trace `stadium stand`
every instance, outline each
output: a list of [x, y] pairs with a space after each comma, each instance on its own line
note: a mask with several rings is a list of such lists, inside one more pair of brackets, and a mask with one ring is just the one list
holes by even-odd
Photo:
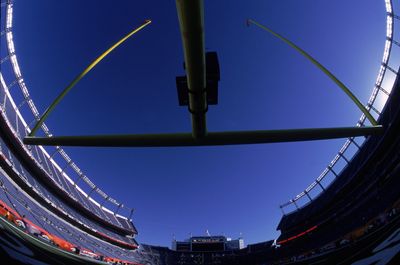
[[[96, 249], [104, 257], [122, 258], [131, 254], [130, 250], [138, 248], [138, 244], [133, 237], [138, 233], [130, 219], [117, 213], [119, 209], [125, 207], [107, 195], [95, 186], [83, 173], [79, 174], [79, 178], [74, 181], [66, 174], [66, 167], [74, 168], [76, 172], [82, 172], [61, 148], [57, 147], [55, 152], [50, 155], [44, 148], [27, 146], [23, 145], [21, 139], [21, 131], [28, 132], [29, 128], [21, 113], [21, 108], [17, 107], [11, 94], [9, 88], [16, 84], [20, 86], [22, 92], [29, 97], [18, 66], [16, 59], [11, 29], [12, 23], [12, 1], [1, 2], [2, 16], [6, 18], [1, 24], [7, 28], [6, 36], [10, 65], [9, 74], [14, 74], [18, 80], [10, 85], [6, 85], [3, 74], [6, 74], [6, 68], [3, 63], [0, 78], [1, 88], [0, 95], [4, 100], [1, 106], [0, 130], [0, 137], [1, 197], [2, 203], [16, 214], [27, 227], [39, 232], [34, 234], [43, 239], [51, 237], [55, 238], [60, 237], [70, 243], [85, 249]], [[102, 203], [97, 202], [86, 193], [77, 185], [79, 181], [93, 187], [90, 192], [102, 192], [106, 200]], [[110, 211], [102, 205], [109, 201], [113, 202], [118, 205], [117, 212]], [[61, 168], [55, 160], [56, 153], [61, 156], [67, 161], [67, 166]], [[31, 109], [35, 109], [32, 101], [26, 99]], [[91, 241], [87, 238], [97, 238]], [[47, 241], [54, 243], [53, 239]]]
[[[10, 74], [15, 76], [15, 80], [8, 86], [5, 83], [3, 74], [1, 80], [4, 88], [3, 93], [4, 98], [3, 111], [7, 119], [7, 125], [12, 134], [8, 134], [9, 144], [16, 148], [15, 152], [23, 165], [31, 170], [35, 171], [35, 177], [45, 183], [51, 183], [47, 188], [57, 193], [68, 203], [75, 204], [76, 207], [80, 207], [83, 212], [90, 215], [98, 221], [103, 222], [117, 230], [136, 233], [137, 232], [135, 228], [128, 218], [118, 214], [118, 211], [125, 208], [125, 206], [106, 194], [101, 190], [89, 179], [66, 153], [62, 148], [58, 147], [54, 148], [56, 150], [47, 150], [42, 147], [23, 145], [21, 139], [30, 131], [28, 123], [23, 119], [29, 117], [27, 112], [22, 115], [24, 105], [29, 107], [25, 110], [31, 112], [30, 115], [35, 121], [38, 117], [38, 112], [30, 96], [20, 71], [15, 51], [12, 32], [13, 3], [10, 1], [5, 1], [2, 5], [2, 16], [6, 19], [2, 25], [6, 28], [4, 36], [7, 41], [1, 42], [7, 44], [4, 50], [8, 51], [7, 57], [10, 64], [2, 64], [2, 73], [7, 73], [7, 65], [12, 67], [9, 69]], [[87, 185], [91, 194], [98, 194], [105, 199], [103, 203], [99, 203], [82, 190], [85, 190], [77, 185], [79, 182], [84, 185]], [[103, 206], [106, 202], [114, 206], [118, 206], [116, 212], [110, 210]], [[9, 88], [17, 85], [20, 87], [20, 95], [14, 88], [11, 96]], [[13, 98], [23, 98], [23, 102], [17, 106]], [[44, 124], [42, 127], [44, 134], [52, 135]], [[70, 169], [76, 176], [75, 180], [71, 180], [73, 176], [66, 173]]]
[[[13, 97], [18, 97], [15, 93], [11, 95], [9, 88], [6, 84], [3, 75], [7, 69], [3, 63], [2, 65], [1, 85], [2, 84], [1, 96], [4, 100], [2, 107], [2, 139], [9, 149], [7, 155], [11, 163], [18, 163], [18, 168], [14, 167], [17, 171], [21, 170], [20, 174], [29, 178], [28, 172], [36, 177], [29, 179], [41, 184], [41, 187], [46, 188], [49, 192], [43, 192], [44, 195], [50, 193], [62, 200], [64, 205], [69, 205], [74, 208], [79, 210], [79, 212], [96, 222], [100, 223], [119, 233], [130, 235], [138, 234], [136, 229], [129, 219], [104, 207], [103, 204], [110, 201], [115, 202], [118, 206], [117, 211], [125, 207], [116, 201], [96, 187], [81, 171], [67, 154], [59, 147], [51, 154], [42, 147], [36, 147], [26, 146], [22, 144], [21, 137], [28, 133], [29, 127], [21, 114], [22, 108], [15, 103]], [[2, 4], [2, 17], [5, 17], [5, 23], [1, 24], [7, 28], [5, 35], [6, 42], [8, 53], [11, 69], [9, 69], [10, 74], [15, 75], [15, 79], [10, 86], [15, 85], [19, 85], [24, 98], [24, 104], [29, 105], [31, 112], [37, 112], [27, 90], [17, 63], [11, 28], [12, 28], [12, 17], [13, 5], [11, 1], [7, 1]], [[94, 200], [77, 185], [79, 181], [92, 187], [91, 193], [101, 193], [106, 199], [103, 203], [99, 203]], [[80, 176], [74, 181], [66, 173], [68, 168], [72, 168]], [[64, 158], [66, 165], [63, 167], [59, 166], [55, 159], [57, 155]], [[47, 127], [43, 126], [45, 132], [49, 133]]]
[[[29, 173], [29, 171], [24, 169], [24, 168], [19, 161], [7, 147], [3, 142], [2, 144], [2, 159], [0, 163], [4, 164], [3, 169], [8, 171], [10, 176], [14, 176], [14, 180], [19, 183], [18, 185], [27, 187], [26, 188], [31, 194], [36, 193], [35, 196], [41, 197], [42, 201], [45, 201], [48, 206], [58, 209], [58, 212], [61, 212], [63, 216], [81, 224], [81, 226], [89, 227], [93, 227], [109, 236], [114, 237], [118, 239], [127, 241], [129, 239], [109, 229], [105, 229], [101, 227], [101, 225], [96, 224], [87, 217], [83, 216], [80, 211], [78, 212], [73, 206], [65, 204], [64, 202], [51, 192], [49, 191]], [[8, 154], [8, 159], [5, 154]], [[131, 231], [128, 235], [133, 233]]]

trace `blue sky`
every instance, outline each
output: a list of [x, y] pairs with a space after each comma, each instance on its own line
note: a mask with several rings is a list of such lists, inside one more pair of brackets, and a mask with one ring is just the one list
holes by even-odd
[[[368, 99], [378, 71], [385, 39], [385, 14], [384, 1], [345, 0], [230, 1], [205, 1], [205, 29], [207, 50], [218, 52], [221, 70], [221, 80], [219, 86], [219, 105], [210, 107], [207, 115], [209, 131], [347, 126], [353, 126], [361, 114], [340, 89], [314, 66], [284, 44], [255, 26], [246, 27], [245, 20], [250, 17], [272, 28], [292, 40], [315, 57], [347, 85], [365, 103]], [[178, 106], [175, 84], [175, 76], [184, 74], [182, 46], [174, 1], [46, 1], [16, 1], [14, 7], [14, 37], [20, 65], [34, 101], [42, 112], [71, 80], [102, 52], [146, 19], [152, 19], [153, 23], [113, 52], [79, 83], [51, 115], [46, 123], [55, 135], [190, 132], [191, 126], [187, 108]], [[135, 208], [134, 222], [139, 231], [138, 242], [169, 246], [173, 235], [180, 240], [192, 235], [203, 235], [207, 229], [213, 234], [222, 234], [236, 238], [242, 233], [247, 244], [276, 238], [279, 234], [275, 229], [282, 214], [277, 206], [300, 192], [316, 178], [337, 152], [344, 140], [218, 147], [176, 148], [66, 148], [69, 154], [91, 179], [116, 199]]]

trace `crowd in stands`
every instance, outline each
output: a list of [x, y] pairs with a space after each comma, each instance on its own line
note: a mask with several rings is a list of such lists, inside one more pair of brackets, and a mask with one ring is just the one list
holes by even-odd
[[[56, 153], [49, 154], [44, 148], [36, 146], [27, 146], [22, 143], [22, 138], [27, 132], [21, 129], [26, 126], [20, 113], [16, 109], [2, 77], [0, 96], [7, 99], [4, 104], [0, 106], [1, 137], [0, 142], [0, 199], [2, 210], [0, 215], [27, 233], [46, 243], [75, 254], [117, 264], [142, 264], [138, 261], [149, 259], [146, 251], [137, 250], [139, 246], [134, 238], [137, 232], [131, 221], [127, 218], [108, 210], [100, 204], [94, 201], [80, 189], [76, 182], [82, 181], [81, 178], [73, 180], [68, 178], [66, 171], [67, 167], [72, 167], [73, 163], [68, 163], [62, 169], [53, 158]], [[62, 152], [57, 147], [57, 154]]]
[[[173, 261], [167, 264], [192, 265], [226, 265], [224, 264], [235, 265], [254, 264], [261, 265], [276, 265], [291, 264], [300, 262], [307, 265], [310, 260], [320, 258], [325, 261], [331, 255], [336, 255], [336, 253], [345, 249], [354, 250], [354, 246], [365, 243], [367, 240], [376, 238], [383, 230], [389, 226], [398, 224], [400, 220], [400, 199], [390, 207], [373, 218], [366, 220], [364, 224], [343, 235], [338, 236], [332, 241], [320, 245], [316, 248], [312, 248], [294, 255], [286, 255], [286, 249], [293, 247], [284, 243], [281, 245], [277, 244], [273, 244], [273, 240], [250, 245], [243, 249], [231, 251], [209, 252], [182, 252], [165, 249], [161, 251]], [[301, 236], [293, 240], [298, 240], [300, 244], [307, 244], [304, 240], [305, 237]], [[312, 237], [313, 240], [318, 241], [318, 235], [310, 233], [307, 237]]]
[[[137, 243], [131, 237], [127, 237], [108, 229], [104, 228], [97, 223], [82, 215], [79, 211], [68, 205], [67, 205], [60, 199], [49, 191], [28, 172], [12, 154], [4, 143], [0, 139], [0, 163], [5, 162], [9, 166], [9, 170], [14, 174], [15, 178], [22, 180], [27, 187], [28, 191], [32, 193], [33, 192], [45, 201], [44, 205], [57, 210], [65, 219], [74, 221], [87, 230], [93, 232], [92, 234], [110, 242], [113, 242], [125, 247], [133, 249], [137, 247]], [[3, 169], [6, 169], [5, 165]]]
[[[309, 259], [316, 257], [320, 255], [324, 255], [330, 252], [333, 252], [345, 247], [351, 247], [352, 244], [355, 244], [359, 241], [375, 233], [379, 233], [379, 229], [383, 227], [388, 224], [394, 220], [398, 220], [400, 211], [400, 199], [394, 205], [377, 216], [369, 220], [365, 224], [338, 238], [334, 241], [328, 243], [318, 248], [312, 249], [294, 256], [288, 257], [276, 261], [272, 264], [282, 264], [291, 263], [297, 261], [301, 261]], [[284, 245], [280, 246], [278, 244], [277, 248], [284, 247]]]
[[[133, 234], [137, 232], [132, 223], [126, 218], [111, 212], [99, 204], [95, 204], [93, 200], [88, 196], [83, 194], [82, 191], [76, 183], [72, 184], [67, 178], [63, 168], [58, 167], [54, 161], [45, 150], [36, 146], [33, 147], [24, 145], [21, 138], [15, 132], [5, 113], [9, 113], [13, 110], [9, 110], [1, 115], [4, 133], [8, 132], [8, 138], [2, 139], [3, 147], [9, 152], [3, 152], [15, 168], [24, 179], [31, 183], [39, 183], [37, 189], [41, 188], [48, 191], [43, 193], [52, 193], [57, 194], [58, 199], [62, 198], [65, 205], [71, 205], [92, 218], [99, 220], [105, 224], [117, 230], [124, 230]], [[34, 176], [30, 173], [34, 171]], [[51, 188], [53, 192], [48, 192]], [[8, 139], [7, 143], [4, 141]], [[18, 157], [14, 154], [17, 153]]]
[[[318, 197], [314, 198], [312, 202], [300, 209], [283, 217], [278, 227], [282, 233], [278, 241], [281, 245], [282, 251], [287, 253], [286, 263], [310, 258], [354, 244], [390, 223], [393, 218], [397, 218], [399, 210], [399, 190], [400, 180], [399, 175], [400, 151], [400, 109], [398, 104], [400, 97], [400, 87], [399, 80], [397, 80], [383, 112], [379, 119], [379, 123], [386, 129], [384, 136], [370, 136], [352, 159], [343, 169], [332, 184]], [[304, 235], [297, 238], [298, 233], [314, 224], [318, 227], [310, 236]]]
[[[104, 255], [115, 256], [121, 258], [135, 258], [135, 252], [125, 249], [116, 246], [89, 235], [57, 217], [53, 214], [42, 207], [32, 202], [22, 191], [15, 187], [3, 176], [0, 180], [1, 184], [0, 195], [1, 204], [3, 205], [3, 209], [8, 209], [2, 215], [17, 225], [22, 223], [30, 232], [35, 231], [37, 233], [32, 233], [42, 239], [51, 238], [55, 238], [56, 234], [59, 238], [63, 238], [67, 241], [70, 242], [76, 246], [81, 246], [81, 249], [91, 250], [96, 249]], [[52, 236], [49, 236], [50, 232]]]
[[[110, 264], [136, 265], [140, 265], [140, 263], [124, 260], [119, 258], [106, 256], [102, 253], [99, 253], [93, 250], [83, 246], [85, 244], [75, 244], [60, 237], [60, 231], [58, 237], [55, 233], [58, 231], [51, 233], [27, 218], [25, 214], [21, 215], [14, 209], [19, 209], [15, 203], [12, 207], [0, 199], [0, 216], [17, 227], [21, 230], [45, 243], [76, 255], [106, 262]], [[52, 218], [44, 217], [34, 216], [32, 211], [30, 217], [38, 221], [41, 219], [50, 223]], [[2, 192], [0, 194], [5, 195], [6, 199], [10, 200], [10, 196]]]

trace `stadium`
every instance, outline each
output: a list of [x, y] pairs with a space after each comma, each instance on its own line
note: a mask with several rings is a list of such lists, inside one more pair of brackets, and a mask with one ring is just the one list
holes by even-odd
[[[179, 105], [187, 107], [192, 119], [192, 134], [134, 135], [112, 137], [56, 137], [43, 121], [46, 115], [42, 115], [33, 101], [17, 57], [13, 20], [20, 12], [15, 6], [22, 1], [1, 0], [1, 20], [0, 127], [0, 248], [1, 264], [128, 264], [137, 265], [208, 264], [244, 264], [249, 265], [284, 264], [400, 264], [400, 81], [398, 73], [400, 62], [396, 55], [400, 50], [400, 39], [396, 40], [399, 22], [400, 2], [389, 0], [380, 0], [385, 7], [386, 35], [378, 73], [367, 103], [358, 107], [364, 111], [354, 127], [327, 129], [231, 132], [206, 133], [205, 116], [209, 105], [216, 105], [224, 99], [219, 88], [220, 74], [218, 52], [205, 51], [203, 33], [196, 23], [203, 23], [203, 1], [193, 1], [192, 5], [182, 0], [176, 1], [183, 42], [185, 76], [176, 76]], [[319, 176], [299, 194], [279, 206], [282, 215], [276, 227], [280, 236], [245, 246], [241, 238], [233, 240], [223, 235], [191, 235], [188, 240], [174, 239], [172, 248], [147, 244], [137, 238], [139, 232], [133, 220], [140, 214], [113, 197], [92, 181], [65, 151], [65, 146], [148, 147], [211, 146], [268, 143], [316, 140], [344, 138], [344, 143]], [[272, 32], [276, 36], [305, 55], [300, 48], [280, 35]], [[247, 23], [271, 31], [250, 18]], [[313, 63], [321, 69], [326, 69], [313, 59]], [[33, 136], [37, 129], [44, 137]], [[196, 82], [204, 82], [197, 91]], [[143, 28], [153, 21], [145, 20]]]

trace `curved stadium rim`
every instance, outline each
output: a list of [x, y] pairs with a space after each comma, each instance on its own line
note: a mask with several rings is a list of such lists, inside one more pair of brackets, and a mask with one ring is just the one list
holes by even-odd
[[[3, 73], [0, 73], [0, 78], [1, 84], [4, 88], [6, 96], [2, 101], [0, 105], [2, 114], [8, 122], [14, 134], [29, 155], [35, 160], [37, 165], [47, 173], [49, 177], [55, 181], [61, 189], [67, 190], [63, 187], [61, 180], [56, 181], [50, 172], [49, 164], [67, 181], [86, 199], [90, 201], [102, 210], [119, 217], [127, 220], [132, 218], [133, 208], [130, 208], [119, 202], [107, 194], [95, 185], [82, 171], [63, 149], [59, 146], [52, 148], [45, 148], [42, 146], [26, 147], [22, 142], [21, 131], [23, 130], [24, 135], [28, 135], [32, 126], [39, 120], [40, 115], [30, 95], [19, 66], [14, 45], [12, 28], [13, 18], [13, 2], [8, 0], [0, 5], [5, 7], [6, 11], [5, 20], [5, 28], [1, 30], [1, 35], [6, 34], [7, 56], [1, 59], [1, 65], [7, 61], [11, 63], [13, 74], [16, 78], [7, 86], [3, 77]], [[13, 85], [18, 85], [23, 97], [23, 101], [17, 105], [14, 100], [17, 96], [12, 96], [10, 91]], [[34, 118], [28, 124], [21, 113], [21, 107], [27, 104]], [[15, 125], [11, 122], [6, 113], [10, 110], [6, 108], [7, 98], [11, 105], [11, 109], [14, 113], [15, 117]], [[45, 123], [40, 127], [47, 137], [53, 136]], [[88, 187], [90, 192], [86, 192], [77, 184], [82, 180]], [[100, 203], [90, 196], [92, 193], [96, 193], [104, 200]], [[74, 171], [72, 172], [77, 175], [74, 180], [66, 171], [70, 168]], [[41, 153], [49, 170], [48, 172], [42, 163], [39, 153]], [[127, 217], [118, 213], [123, 210], [130, 215]], [[117, 209], [111, 210], [104, 205], [107, 203]], [[66, 163], [64, 167], [59, 166], [62, 162]], [[58, 159], [62, 161], [56, 161], [56, 155], [59, 155]], [[12, 92], [16, 93], [15, 88]]]
[[[16, 116], [15, 126], [12, 126], [14, 133], [21, 142], [20, 127], [24, 128], [25, 136], [29, 133], [31, 128], [41, 116], [31, 98], [21, 73], [18, 63], [13, 42], [12, 27], [12, 1], [8, 0], [5, 3], [7, 12], [6, 17], [6, 27], [1, 35], [6, 34], [8, 54], [5, 58], [1, 58], [1, 63], [8, 60], [11, 62], [15, 78], [7, 88], [1, 74], [0, 76], [2, 84], [6, 90], [7, 98], [9, 99]], [[81, 170], [76, 164], [61, 147], [57, 147], [50, 152], [46, 151], [52, 147], [35, 146], [37, 155], [39, 151], [48, 159], [65, 179], [71, 183], [78, 191], [102, 209], [126, 219], [128, 218], [118, 214], [119, 210], [124, 209], [130, 212], [129, 220], [132, 216], [133, 210], [125, 206], [106, 194], [93, 183]], [[329, 173], [335, 177], [339, 175], [341, 170], [348, 164], [356, 152], [352, 154], [348, 151], [349, 147], [353, 146], [358, 150], [365, 139], [361, 142], [357, 142], [355, 138], [353, 137], [347, 139], [333, 159], [317, 178], [303, 191], [285, 203], [279, 206], [284, 215], [289, 214], [294, 211], [299, 210], [321, 194], [334, 179], [328, 183], [322, 183], [322, 181], [328, 179]], [[391, 52], [394, 43], [399, 49], [400, 43], [393, 39], [394, 21], [400, 19], [393, 11], [393, 4], [392, 0], [384, 0], [387, 14], [386, 19], [386, 38], [383, 55], [380, 68], [370, 97], [366, 105], [367, 110], [378, 119], [387, 99], [391, 92], [387, 90], [382, 86], [387, 75], [387, 69], [397, 75], [398, 64], [389, 66]], [[18, 85], [23, 96], [24, 101], [17, 106], [9, 90], [14, 84]], [[27, 104], [33, 116], [33, 120], [28, 124], [23, 117], [19, 109], [23, 104]], [[95, 192], [105, 200], [101, 204], [90, 197], [91, 192]], [[89, 187], [90, 192], [86, 193], [76, 184], [82, 180]], [[54, 158], [57, 153], [66, 164], [62, 169]], [[75, 181], [65, 172], [67, 168], [72, 168], [77, 177]], [[356, 124], [359, 128], [364, 125], [366, 118], [363, 113]], [[44, 123], [41, 128], [45, 135], [51, 137], [52, 135], [45, 123]], [[379, 93], [385, 94], [384, 102], [375, 103]], [[118, 208], [114, 211], [103, 206], [106, 202]], [[34, 152], [25, 148], [27, 152], [37, 161]], [[316, 195], [311, 194], [317, 187], [320, 189]], [[339, 161], [344, 161], [345, 165], [341, 167]], [[4, 106], [0, 106], [5, 113], [5, 99]], [[286, 209], [290, 207], [293, 209], [290, 212]], [[302, 202], [303, 198], [307, 202]], [[390, 83], [387, 87], [391, 87]]]
[[[299, 210], [310, 203], [314, 199], [324, 192], [326, 188], [331, 184], [340, 173], [350, 162], [356, 152], [347, 157], [345, 155], [349, 149], [350, 146], [355, 146], [357, 151], [366, 139], [365, 137], [361, 143], [356, 142], [354, 137], [352, 137], [347, 139], [333, 159], [317, 178], [303, 191], [285, 203], [279, 206], [283, 215], [286, 215]], [[377, 120], [380, 117], [381, 111], [384, 107], [391, 92], [382, 87], [388, 69], [397, 76], [397, 71], [399, 64], [389, 66], [390, 57], [393, 44], [400, 48], [400, 43], [393, 39], [394, 27], [394, 21], [400, 19], [393, 11], [393, 4], [392, 0], [385, 0], [386, 16], [386, 38], [383, 56], [377, 78], [371, 95], [365, 107]], [[330, 174], [333, 174], [333, 180], [324, 187], [321, 182]], [[366, 117], [363, 113], [356, 125], [358, 127], [364, 126]], [[385, 94], [384, 102], [376, 103], [376, 100], [379, 93]], [[312, 199], [310, 192], [317, 187], [321, 190]], [[306, 201], [303, 205], [299, 205], [300, 199], [306, 199]], [[292, 206], [292, 210], [289, 212], [285, 212], [285, 208], [289, 207]], [[341, 160], [345, 162], [343, 167], [337, 163]], [[391, 89], [393, 82], [385, 85]]]

